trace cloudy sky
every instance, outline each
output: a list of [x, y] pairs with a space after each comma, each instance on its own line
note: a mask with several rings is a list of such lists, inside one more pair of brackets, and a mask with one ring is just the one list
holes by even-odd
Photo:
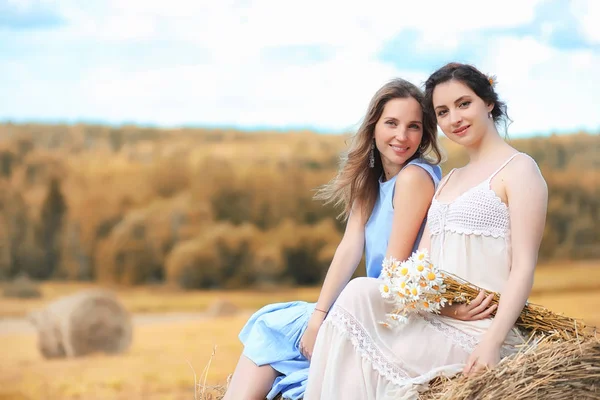
[[496, 75], [500, 96], [506, 100], [513, 123], [508, 129], [511, 136], [568, 132], [582, 129], [600, 133], [600, 0], [409, 1], [393, 0], [354, 1], [350, 0], [83, 0], [0, 0], [0, 120], [20, 121], [130, 123], [160, 126], [221, 126], [245, 128], [310, 129], [326, 132], [355, 130], [374, 91], [392, 77], [402, 77], [421, 85], [430, 73], [448, 61], [470, 62], [486, 73]]

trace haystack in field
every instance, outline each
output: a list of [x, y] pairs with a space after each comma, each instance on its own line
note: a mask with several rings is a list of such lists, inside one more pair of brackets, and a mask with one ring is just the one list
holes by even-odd
[[235, 315], [239, 312], [239, 308], [234, 304], [227, 300], [223, 299], [218, 299], [211, 303], [206, 312], [207, 315], [213, 317], [219, 317]]
[[600, 399], [600, 339], [595, 338], [564, 340], [557, 341], [547, 338], [540, 343], [503, 360], [499, 365], [482, 373], [475, 377], [468, 378], [461, 375], [451, 379], [437, 379], [430, 383], [430, 389], [421, 395], [420, 400], [490, 400], [513, 399], [532, 400], [536, 399], [551, 400], [563, 400], [572, 399], [585, 400]]
[[120, 303], [113, 293], [102, 290], [86, 290], [59, 299], [47, 305], [44, 309], [32, 312], [28, 317], [38, 331], [38, 347], [43, 356], [47, 358], [70, 357], [82, 356], [94, 352], [117, 353], [125, 351], [132, 342], [132, 325], [130, 315]]

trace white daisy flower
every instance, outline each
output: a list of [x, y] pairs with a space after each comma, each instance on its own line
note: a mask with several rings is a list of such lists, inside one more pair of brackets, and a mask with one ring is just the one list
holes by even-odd
[[392, 297], [392, 292], [391, 287], [388, 282], [384, 282], [380, 284], [379, 289], [381, 295], [384, 299], [388, 299]]
[[415, 262], [415, 267], [414, 267], [416, 275], [420, 277], [425, 277], [428, 271], [430, 270], [429, 265], [431, 265], [431, 264], [424, 262], [419, 261], [421, 262]]
[[414, 255], [410, 256], [415, 264], [422, 263], [426, 264], [429, 262], [429, 258], [428, 251], [425, 249], [421, 250], [418, 250], [412, 254]]
[[385, 257], [382, 263], [382, 267], [385, 268], [391, 268], [392, 265], [394, 261], [394, 258], [392, 257]]
[[462, 303], [466, 302], [467, 298], [465, 293], [460, 293], [454, 297], [454, 301], [457, 302]]
[[430, 270], [426, 273], [425, 278], [430, 288], [435, 286], [440, 287], [442, 287], [443, 283], [443, 279], [442, 275], [438, 272], [434, 270]]
[[386, 328], [391, 329], [392, 327], [392, 326], [389, 322], [383, 321], [378, 321], [378, 323]]
[[418, 283], [414, 283], [412, 282], [408, 284], [407, 285], [407, 291], [409, 299], [414, 300], [419, 300], [419, 296], [420, 296], [422, 291], [421, 288]]
[[431, 302], [430, 300], [425, 298], [426, 299], [420, 299], [417, 303], [417, 308], [422, 311], [428, 312], [432, 312], [433, 308], [435, 307], [435, 303]]
[[408, 321], [408, 317], [403, 314], [399, 313], [389, 313], [391, 314], [386, 314], [386, 317], [390, 324], [395, 325], [404, 324]]
[[398, 276], [402, 278], [403, 277], [408, 280], [412, 274], [412, 263], [409, 261], [405, 261], [401, 263], [400, 264], [398, 270]]
[[447, 299], [440, 295], [434, 295], [432, 299], [432, 303], [435, 307], [432, 307], [434, 312], [439, 313], [439, 311], [448, 301]]

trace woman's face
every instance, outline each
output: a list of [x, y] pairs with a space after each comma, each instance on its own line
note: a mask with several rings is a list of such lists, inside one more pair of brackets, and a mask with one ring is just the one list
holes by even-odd
[[395, 170], [401, 168], [416, 152], [421, 142], [423, 131], [423, 115], [421, 106], [413, 97], [407, 98], [397, 98], [389, 100], [385, 105], [382, 114], [376, 124], [374, 133], [376, 146], [380, 154], [385, 171]]
[[487, 116], [493, 108], [493, 104], [488, 105], [479, 97], [466, 85], [461, 82], [455, 80], [451, 80], [440, 84], [435, 87], [432, 95], [434, 110], [438, 125], [446, 136], [451, 140], [464, 146], [470, 146], [480, 141], [484, 135], [488, 132], [489, 124], [494, 122]]

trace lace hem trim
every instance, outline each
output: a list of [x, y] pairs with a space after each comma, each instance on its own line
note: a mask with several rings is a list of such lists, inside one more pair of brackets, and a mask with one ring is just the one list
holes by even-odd
[[[459, 329], [424, 314], [419, 314], [433, 327], [453, 342], [470, 354], [475, 348], [479, 342], [477, 338], [464, 332]], [[517, 347], [511, 345], [503, 344], [500, 350], [500, 357], [504, 358], [513, 354], [518, 351]]]
[[377, 372], [389, 381], [395, 384], [400, 385], [404, 384], [406, 380], [411, 378], [407, 372], [399, 366], [389, 360], [375, 344], [365, 330], [355, 318], [350, 314], [338, 306], [334, 305], [325, 323], [329, 322], [343, 333], [345, 337], [349, 339], [361, 356], [369, 360]]
[[464, 350], [469, 353], [470, 353], [474, 350], [478, 343], [477, 338], [467, 334], [457, 328], [451, 326], [431, 317], [424, 314], [420, 314], [431, 326], [446, 337], [459, 346]]

